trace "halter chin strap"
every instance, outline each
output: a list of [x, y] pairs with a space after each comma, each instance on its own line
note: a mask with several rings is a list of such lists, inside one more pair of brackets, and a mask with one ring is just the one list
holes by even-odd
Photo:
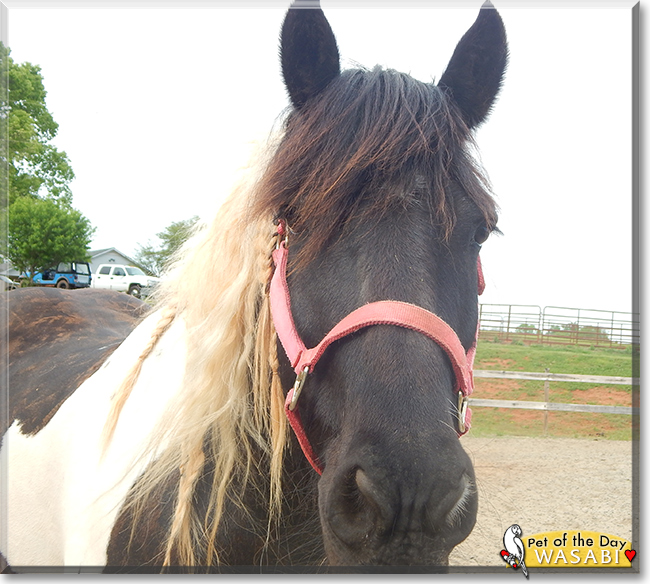
[[[437, 315], [418, 306], [400, 301], [380, 301], [367, 304], [353, 311], [336, 324], [315, 347], [307, 349], [297, 330], [292, 315], [290, 297], [286, 276], [288, 251], [284, 225], [281, 221], [278, 227], [279, 244], [272, 254], [275, 265], [275, 270], [270, 283], [270, 299], [273, 322], [282, 345], [297, 376], [295, 384], [288, 393], [285, 404], [285, 412], [304, 454], [316, 471], [321, 475], [323, 468], [308, 439], [300, 418], [297, 402], [308, 374], [313, 372], [315, 366], [325, 351], [332, 343], [365, 327], [376, 325], [391, 325], [403, 327], [423, 334], [439, 345], [449, 358], [455, 375], [454, 394], [458, 395], [458, 435], [463, 435], [470, 427], [471, 411], [467, 406], [467, 397], [473, 392], [473, 365], [476, 348], [476, 340], [466, 353], [454, 330]], [[478, 265], [478, 294], [482, 293], [485, 286], [479, 258]]]

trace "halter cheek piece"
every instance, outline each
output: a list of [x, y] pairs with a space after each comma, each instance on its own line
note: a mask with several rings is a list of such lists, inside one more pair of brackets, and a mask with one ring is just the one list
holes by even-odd
[[[467, 400], [473, 389], [473, 365], [476, 348], [476, 339], [470, 349], [465, 351], [455, 331], [438, 316], [416, 305], [398, 301], [380, 301], [367, 304], [353, 311], [336, 324], [315, 347], [307, 349], [296, 328], [291, 311], [290, 295], [286, 278], [288, 255], [286, 225], [280, 220], [277, 231], [278, 244], [272, 254], [275, 266], [269, 289], [272, 318], [278, 336], [297, 377], [294, 385], [287, 395], [285, 405], [285, 412], [306, 458], [318, 473], [322, 474], [323, 468], [308, 439], [300, 418], [297, 403], [307, 377], [330, 344], [365, 327], [376, 325], [395, 325], [416, 331], [435, 341], [449, 357], [455, 376], [454, 392], [458, 398], [458, 436], [464, 435], [470, 427], [471, 411], [467, 406]], [[484, 281], [479, 258], [477, 266], [478, 274], [478, 294], [483, 293]]]

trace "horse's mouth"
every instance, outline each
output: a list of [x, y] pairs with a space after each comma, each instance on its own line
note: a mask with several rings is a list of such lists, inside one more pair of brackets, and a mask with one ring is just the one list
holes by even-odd
[[445, 517], [443, 528], [435, 533], [430, 530], [415, 529], [402, 531], [378, 532], [374, 527], [364, 533], [360, 530], [356, 532], [356, 541], [352, 542], [349, 538], [343, 539], [331, 528], [324, 526], [324, 541], [328, 564], [332, 566], [418, 566], [434, 569], [447, 567], [449, 563], [449, 556], [453, 549], [471, 533], [476, 520], [474, 496], [475, 486], [469, 480], [459, 499]]
[[373, 566], [390, 567], [420, 566], [432, 569], [448, 567], [451, 549], [437, 549], [429, 546], [433, 543], [429, 537], [420, 533], [411, 533], [393, 536], [389, 542], [379, 542], [370, 536], [367, 543], [361, 545], [354, 551], [340, 547], [340, 542], [326, 541], [327, 558], [330, 566], [345, 567], [369, 567]]

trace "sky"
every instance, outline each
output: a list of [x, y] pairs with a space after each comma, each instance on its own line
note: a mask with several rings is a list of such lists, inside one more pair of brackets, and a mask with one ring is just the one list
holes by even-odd
[[[27, 61], [42, 67], [48, 106], [60, 128], [54, 144], [69, 155], [76, 177], [71, 184], [74, 205], [97, 227], [91, 249], [114, 247], [130, 256], [173, 222], [197, 215], [208, 221], [246, 165], [256, 143], [265, 142], [288, 104], [278, 62], [278, 35], [288, 2], [251, 2], [173, 2], [123, 2], [3, 0], [8, 7], [7, 42], [16, 63]], [[481, 160], [489, 176], [500, 210], [500, 235], [491, 237], [480, 252], [487, 284], [481, 303], [565, 307], [629, 312], [632, 308], [632, 2], [536, 2], [494, 1], [506, 26], [511, 58], [500, 97], [489, 120], [475, 133]], [[321, 0], [337, 39], [344, 67], [381, 65], [406, 72], [425, 82], [440, 78], [459, 39], [474, 21], [482, 1], [435, 2], [429, 1], [347, 3]]]

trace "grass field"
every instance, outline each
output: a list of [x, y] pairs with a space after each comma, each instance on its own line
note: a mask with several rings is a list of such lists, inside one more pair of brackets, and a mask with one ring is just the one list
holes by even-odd
[[[520, 343], [500, 343], [488, 341], [479, 341], [474, 369], [538, 372], [544, 372], [547, 367], [551, 373], [635, 377], [634, 368], [638, 360], [632, 358], [632, 349], [606, 349], [570, 346], [525, 345]], [[509, 435], [544, 436], [544, 418], [547, 414], [547, 435], [559, 437], [592, 438], [630, 440], [632, 430], [632, 417], [628, 415], [561, 412], [550, 412], [497, 408], [473, 407], [472, 434], [479, 437]], [[603, 386], [587, 383], [550, 382], [549, 402], [628, 406], [632, 405], [632, 387], [619, 385]], [[477, 378], [473, 397], [483, 399], [503, 399], [533, 401], [544, 401], [544, 382]]]

